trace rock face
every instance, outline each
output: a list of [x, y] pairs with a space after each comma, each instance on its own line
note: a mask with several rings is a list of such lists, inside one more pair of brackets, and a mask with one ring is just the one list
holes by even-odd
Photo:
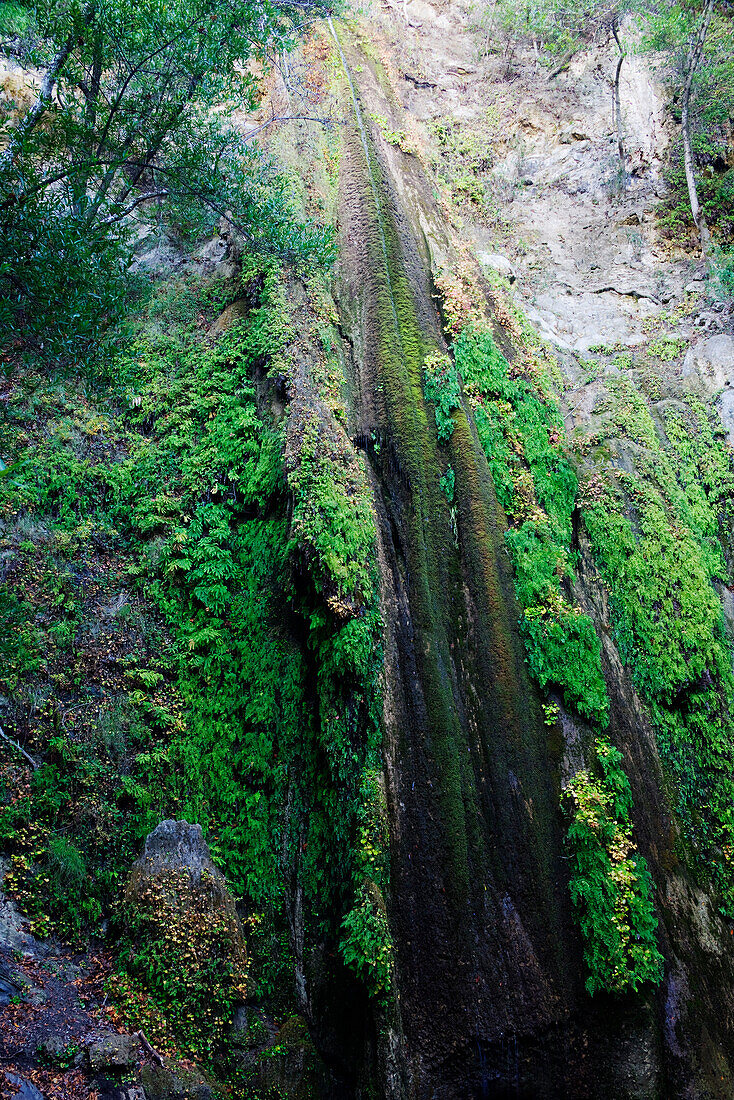
[[727, 335], [716, 335], [695, 344], [686, 355], [683, 366], [683, 375], [698, 382], [707, 393], [714, 393], [725, 388], [734, 386], [734, 337]]
[[719, 394], [716, 405], [730, 444], [734, 446], [734, 339], [731, 335], [719, 334], [699, 342], [689, 349], [683, 364], [683, 375], [695, 389], [700, 390], [703, 396], [709, 397]]
[[[580, 768], [581, 760], [565, 762], [559, 736], [550, 736], [525, 662], [504, 537], [489, 470], [468, 417], [458, 408], [443, 459], [420, 399], [420, 348], [444, 348], [432, 301], [435, 270], [452, 266], [449, 233], [416, 165], [371, 129], [369, 149], [361, 124], [346, 134], [340, 168], [340, 282], [337, 299], [352, 355], [355, 434], [385, 441], [372, 463], [385, 619], [386, 719], [385, 754], [391, 824], [391, 922], [396, 946], [401, 1030], [394, 1044], [406, 1059], [385, 1057], [381, 1094], [393, 1098], [512, 1096], [540, 1098], [704, 1098], [714, 1079], [731, 1096], [728, 1062], [734, 1062], [734, 958], [727, 929], [707, 900], [694, 894], [676, 862], [675, 843], [653, 731], [615, 646], [603, 588], [588, 558], [574, 600], [596, 621], [603, 639], [602, 666], [610, 697], [612, 739], [625, 748], [625, 766], [633, 792], [636, 836], [653, 872], [666, 974], [658, 995], [645, 988], [637, 997], [589, 997], [581, 967], [582, 949], [570, 901], [558, 767]], [[652, 183], [620, 205], [613, 233], [597, 223], [602, 201], [598, 164], [606, 137], [584, 121], [555, 152], [540, 142], [531, 176], [556, 172], [555, 222], [544, 202], [525, 200], [528, 224], [541, 223], [558, 284], [547, 305], [547, 324], [572, 348], [636, 346], [670, 297], [670, 288], [651, 278], [655, 260], [641, 231]], [[395, 132], [404, 124], [366, 53], [347, 43], [343, 47], [366, 119], [385, 118]], [[455, 472], [456, 541], [436, 487], [446, 460]], [[334, 1066], [343, 1053], [317, 1021], [316, 1048]], [[606, 395], [602, 386], [589, 393], [589, 415], [603, 416]], [[441, 71], [422, 66], [435, 108]], [[618, 467], [625, 468], [636, 444], [626, 437], [619, 445]], [[437, 21], [422, 40], [448, 37]], [[476, 233], [476, 245], [494, 258], [491, 241]], [[447, 114], [462, 117], [444, 85]], [[679, 270], [672, 281], [682, 289], [691, 275]], [[497, 310], [497, 330], [512, 321]], [[441, 15], [450, 20], [455, 5], [443, 5]], [[404, 96], [418, 110], [418, 90]], [[519, 259], [516, 281], [527, 282]]]

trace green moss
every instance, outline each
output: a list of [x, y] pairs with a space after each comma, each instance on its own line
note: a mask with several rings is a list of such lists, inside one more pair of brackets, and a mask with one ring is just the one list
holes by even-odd
[[615, 638], [636, 686], [649, 703], [663, 759], [673, 782], [675, 801], [703, 874], [713, 873], [722, 893], [724, 911], [733, 912], [734, 884], [732, 877], [734, 778], [734, 683], [731, 648], [714, 582], [727, 583], [730, 577], [721, 546], [730, 536], [734, 479], [730, 459], [713, 433], [709, 415], [698, 401], [665, 414], [666, 439], [660, 440], [643, 398], [625, 380], [614, 383], [617, 402], [615, 421], [618, 429], [636, 444], [634, 474], [619, 473], [617, 489], [602, 490], [585, 503], [583, 512], [596, 560], [609, 589]]
[[470, 886], [465, 811], [459, 755], [462, 738], [454, 701], [449, 636], [453, 617], [448, 594], [455, 589], [458, 577], [454, 555], [446, 555], [446, 540], [452, 538], [449, 508], [439, 484], [441, 470], [436, 451], [436, 430], [423, 396], [424, 362], [439, 351], [434, 340], [426, 336], [418, 323], [411, 284], [406, 271], [397, 229], [387, 206], [383, 184], [373, 151], [368, 143], [367, 156], [356, 134], [344, 136], [355, 160], [363, 165], [363, 202], [369, 255], [367, 274], [369, 288], [378, 389], [382, 395], [389, 427], [389, 446], [394, 449], [399, 468], [396, 476], [409, 491], [411, 503], [407, 517], [411, 579], [411, 618], [420, 644], [416, 647], [424, 699], [427, 744], [442, 778], [439, 798], [446, 846], [446, 887], [458, 898], [465, 898]]
[[531, 672], [542, 688], [559, 687], [567, 704], [584, 716], [604, 726], [608, 719], [608, 700], [601, 670], [600, 644], [591, 619], [571, 604], [564, 593], [563, 580], [571, 577], [571, 519], [576, 500], [577, 478], [561, 444], [563, 427], [556, 403], [547, 389], [513, 373], [487, 330], [473, 325], [462, 331], [455, 345], [456, 361], [475, 420], [478, 435], [490, 466], [498, 498], [510, 518], [511, 526], [506, 538], [514, 563], [516, 592], [522, 610], [521, 625]]

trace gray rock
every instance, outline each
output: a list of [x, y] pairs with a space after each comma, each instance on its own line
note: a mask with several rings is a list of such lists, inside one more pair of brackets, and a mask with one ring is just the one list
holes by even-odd
[[728, 632], [734, 642], [734, 591], [724, 587], [720, 593], [722, 600], [722, 606], [724, 614], [724, 618], [726, 623]]
[[508, 280], [512, 283], [516, 278], [516, 274], [513, 265], [505, 256], [495, 253], [480, 251], [477, 254], [479, 260], [482, 265], [489, 268]]
[[715, 335], [701, 341], [689, 349], [685, 357], [683, 368], [683, 375], [702, 387], [707, 393], [713, 393], [734, 385], [734, 337], [727, 335]]
[[126, 1068], [134, 1064], [139, 1052], [139, 1041], [130, 1035], [120, 1035], [112, 1034], [99, 1041], [94, 1042], [87, 1047], [87, 1058], [91, 1072], [95, 1073], [105, 1070]]
[[42, 1093], [31, 1083], [11, 1073], [6, 1071], [5, 1076], [10, 1088], [16, 1090], [10, 1092], [10, 1097], [14, 1100], [44, 1100]]
[[134, 869], [140, 870], [144, 878], [151, 878], [168, 871], [186, 869], [193, 885], [200, 885], [203, 875], [224, 886], [224, 878], [213, 862], [199, 824], [190, 824], [186, 821], [164, 820], [147, 837], [141, 859], [134, 865]]
[[0, 1008], [9, 1004], [12, 998], [18, 996], [21, 992], [23, 988], [23, 983], [18, 979], [7, 968], [3, 967], [0, 970]]
[[39, 1052], [48, 1059], [53, 1062], [66, 1057], [69, 1051], [70, 1042], [62, 1036], [50, 1036], [41, 1043], [39, 1047]]
[[23, 993], [23, 999], [31, 1005], [38, 1007], [46, 1003], [49, 999], [48, 993], [40, 987], [31, 986]]
[[229, 1040], [236, 1048], [246, 1048], [248, 1044], [249, 1030], [249, 1024], [248, 1011], [246, 1005], [242, 1005], [237, 1008], [232, 1019], [229, 1031]]
[[734, 389], [727, 389], [721, 396], [717, 402], [717, 406], [722, 423], [727, 433], [728, 442], [734, 446]]
[[[18, 911], [13, 901], [0, 893], [0, 949], [4, 949], [10, 952], [27, 950], [33, 947], [35, 943], [35, 939], [24, 930], [28, 922]], [[10, 861], [5, 859], [0, 859], [0, 888]]]

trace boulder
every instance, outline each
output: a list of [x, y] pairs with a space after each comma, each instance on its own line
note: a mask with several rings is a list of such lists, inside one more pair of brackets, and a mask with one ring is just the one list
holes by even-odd
[[246, 318], [250, 308], [249, 302], [243, 299], [239, 299], [227, 306], [222, 313], [213, 324], [210, 330], [210, 335], [214, 337], [232, 327]]
[[134, 893], [142, 883], [159, 877], [163, 873], [186, 871], [192, 885], [199, 886], [204, 876], [221, 886], [222, 892], [227, 893], [223, 877], [213, 862], [200, 825], [176, 820], [164, 820], [146, 838], [142, 856], [133, 866], [126, 894]]
[[82, 1057], [74, 1040], [63, 1034], [48, 1036], [38, 1047], [38, 1052], [41, 1056], [42, 1060], [56, 1066], [64, 1064], [81, 1064]]
[[87, 1058], [90, 1071], [94, 1073], [111, 1070], [122, 1070], [135, 1064], [139, 1051], [139, 1042], [134, 1036], [123, 1034], [110, 1034], [103, 1039], [91, 1043], [87, 1048]]
[[133, 866], [123, 899], [124, 936], [122, 949], [131, 973], [142, 982], [164, 1003], [173, 1029], [187, 1034], [193, 1028], [206, 1031], [212, 1041], [221, 1038], [238, 1004], [244, 1002], [247, 970], [247, 955], [244, 937], [233, 899], [224, 878], [213, 863], [200, 826], [183, 821], [164, 820], [147, 838], [142, 856]]
[[[25, 930], [28, 922], [19, 912], [14, 902], [1, 892], [2, 883], [9, 866], [9, 859], [0, 858], [0, 951], [15, 952], [32, 949], [35, 943], [34, 938]], [[3, 974], [4, 979], [8, 976]]]
[[214, 1094], [212, 1087], [202, 1072], [195, 1068], [189, 1068], [173, 1061], [167, 1061], [161, 1066], [144, 1066], [142, 1073], [142, 1081], [147, 1100], [213, 1100]]
[[483, 251], [476, 253], [481, 265], [489, 268], [508, 280], [512, 282], [517, 278], [512, 263], [504, 255]]

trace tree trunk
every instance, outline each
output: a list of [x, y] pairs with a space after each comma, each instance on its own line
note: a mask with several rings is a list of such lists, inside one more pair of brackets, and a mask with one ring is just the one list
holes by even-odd
[[613, 111], [619, 158], [622, 172], [625, 168], [625, 158], [620, 89], [620, 79], [622, 67], [626, 55], [621, 44], [618, 33], [618, 28], [615, 21], [612, 27], [612, 32], [620, 54], [617, 64], [614, 81], [613, 94]]
[[701, 59], [706, 38], [713, 14], [714, 0], [707, 0], [700, 24], [690, 46], [685, 67], [685, 77], [682, 98], [681, 130], [684, 155], [684, 165], [692, 217], [699, 234], [702, 256], [705, 260], [710, 252], [712, 238], [699, 202], [695, 177], [690, 132], [690, 97], [693, 79]]
[[[85, 130], [85, 140], [88, 144], [87, 161], [90, 165], [93, 161], [94, 138], [101, 87], [103, 64], [103, 51], [101, 34], [98, 27], [95, 31], [91, 77], [89, 84], [80, 85], [86, 101], [84, 114]], [[74, 208], [77, 215], [82, 215], [86, 207], [88, 198], [87, 191], [89, 180], [89, 170], [80, 173], [78, 177], [72, 179], [72, 184], [74, 191]]]

